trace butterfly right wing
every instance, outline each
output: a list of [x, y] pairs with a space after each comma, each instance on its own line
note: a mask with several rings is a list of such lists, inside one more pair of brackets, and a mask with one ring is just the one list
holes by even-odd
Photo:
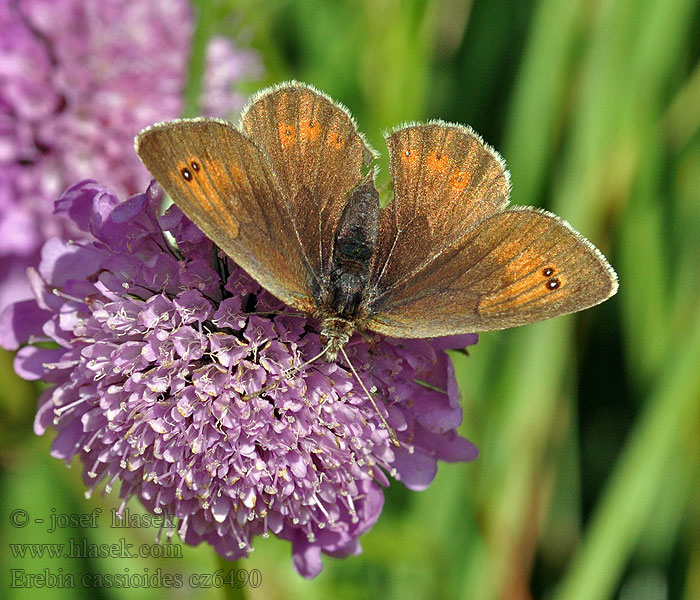
[[277, 298], [306, 312], [313, 312], [312, 288], [314, 275], [305, 259], [299, 240], [290, 224], [289, 206], [266, 158], [255, 144], [232, 124], [222, 120], [198, 118], [161, 123], [143, 130], [136, 139], [136, 151], [144, 164], [173, 200], [194, 223], [231, 258]]
[[368, 306], [368, 328], [393, 337], [433, 337], [511, 327], [590, 307], [614, 294], [617, 286], [615, 273], [597, 249], [561, 219], [549, 213], [525, 207], [504, 210], [508, 201], [509, 177], [502, 159], [469, 128], [437, 122], [400, 128], [387, 138], [394, 189], [394, 200], [380, 212], [380, 237]]

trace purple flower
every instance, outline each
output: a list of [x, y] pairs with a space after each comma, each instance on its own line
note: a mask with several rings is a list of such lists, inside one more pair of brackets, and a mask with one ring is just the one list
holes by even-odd
[[[477, 457], [476, 447], [455, 433], [462, 417], [452, 366], [443, 349], [476, 343], [476, 335], [436, 340], [391, 340], [374, 334], [353, 336], [347, 352], [366, 386], [377, 393], [380, 407], [403, 446], [396, 448], [357, 381], [343, 362], [316, 362], [290, 377], [286, 371], [320, 352], [319, 324], [282, 304], [223, 255], [215, 255], [212, 243], [174, 206], [158, 218], [161, 194], [156, 185], [122, 203], [106, 188], [89, 180], [71, 187], [57, 202], [57, 210], [95, 240], [69, 243], [55, 237], [44, 245], [39, 270], [29, 272], [36, 299], [11, 305], [0, 318], [0, 340], [6, 348], [18, 348], [15, 370], [26, 379], [42, 379], [51, 385], [41, 396], [34, 430], [40, 435], [50, 426], [58, 431], [51, 454], [68, 462], [79, 454], [90, 491], [121, 482], [122, 508], [133, 495], [151, 511], [177, 520], [179, 535], [188, 545], [208, 541], [221, 555], [233, 559], [249, 554], [254, 536], [273, 534], [292, 543], [293, 566], [307, 578], [321, 571], [321, 552], [340, 557], [360, 552], [358, 537], [374, 524], [383, 508], [383, 488], [392, 476], [414, 490], [425, 489], [435, 476], [437, 459], [466, 462]], [[241, 396], [276, 381], [278, 386], [246, 402]]]
[[[94, 176], [121, 194], [133, 194], [145, 188], [151, 178], [132, 150], [134, 135], [147, 124], [180, 116], [194, 21], [191, 8], [187, 0], [151, 0], [143, 3], [124, 0], [17, 0], [0, 2], [0, 308], [17, 299], [31, 297], [25, 274], [27, 266], [37, 266], [41, 244], [52, 235], [66, 235], [66, 226], [52, 215], [53, 202], [70, 184]], [[232, 84], [243, 77], [255, 74], [259, 68], [256, 55], [234, 49], [226, 39], [214, 39], [208, 47], [208, 68], [203, 85], [202, 108], [209, 114], [225, 115], [240, 108], [244, 99], [231, 91]]]

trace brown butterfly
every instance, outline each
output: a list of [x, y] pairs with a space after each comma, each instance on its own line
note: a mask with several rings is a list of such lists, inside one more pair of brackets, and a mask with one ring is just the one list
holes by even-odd
[[219, 119], [201, 118], [159, 123], [142, 131], [136, 139], [136, 151], [148, 169], [186, 215], [231, 258], [277, 298], [319, 319], [326, 358], [333, 361], [356, 330], [369, 330], [400, 338], [432, 337], [513, 327], [592, 307], [613, 295], [617, 288], [616, 275], [602, 254], [562, 219], [542, 210], [526, 207], [507, 207], [510, 185], [503, 159], [470, 128], [438, 121], [399, 127], [387, 137], [394, 191], [393, 201], [381, 210], [372, 170], [367, 170], [374, 156], [346, 109], [307, 84], [289, 82], [263, 90], [244, 109], [239, 127]]

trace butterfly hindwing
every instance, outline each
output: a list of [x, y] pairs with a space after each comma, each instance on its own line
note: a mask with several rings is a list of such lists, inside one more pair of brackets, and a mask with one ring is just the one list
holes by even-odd
[[295, 230], [309, 265], [322, 279], [327, 275], [332, 255], [332, 243], [342, 212], [351, 192], [363, 177], [363, 168], [372, 160], [373, 154], [358, 131], [348, 111], [324, 94], [307, 85], [292, 82], [270, 88], [255, 96], [243, 112], [241, 119], [242, 128], [266, 155], [276, 175], [290, 207], [291, 222], [287, 225]]
[[508, 202], [509, 176], [499, 155], [469, 128], [437, 122], [399, 128], [387, 137], [394, 190], [394, 200], [382, 211], [380, 227], [380, 245], [374, 282], [383, 292], [404, 285], [414, 272], [438, 253], [454, 244], [464, 233], [485, 217], [503, 208]]

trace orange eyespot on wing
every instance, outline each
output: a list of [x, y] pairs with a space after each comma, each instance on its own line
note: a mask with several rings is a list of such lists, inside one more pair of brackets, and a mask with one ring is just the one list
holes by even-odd
[[318, 123], [313, 121], [310, 116], [306, 118], [300, 118], [299, 123], [299, 136], [300, 144], [304, 146], [310, 144], [317, 142], [321, 133], [321, 128]]
[[527, 306], [533, 307], [538, 303], [551, 305], [563, 299], [552, 296], [553, 292], [561, 290], [567, 293], [567, 276], [546, 278], [538, 271], [529, 271], [524, 275], [510, 271], [509, 276], [515, 279], [493, 294], [483, 297], [478, 306], [481, 315], [491, 315], [504, 314], [510, 311], [516, 312]]
[[[195, 194], [201, 199], [202, 207], [210, 213], [216, 214], [220, 221], [220, 225], [226, 227], [229, 235], [233, 238], [238, 237], [239, 221], [235, 216], [241, 209], [237, 206], [238, 188], [244, 184], [242, 171], [237, 165], [231, 165], [227, 172], [225, 165], [219, 159], [210, 159], [204, 162], [196, 156], [191, 156], [187, 159], [179, 162], [174, 168], [179, 171], [181, 178], [174, 177], [181, 195]], [[220, 202], [220, 198], [228, 198], [230, 203], [226, 207]]]
[[280, 123], [278, 127], [280, 143], [281, 147], [285, 150], [294, 147], [297, 142], [296, 131], [294, 125], [286, 123]]
[[330, 135], [326, 138], [328, 147], [332, 150], [341, 150], [345, 144], [345, 140], [341, 132], [336, 131], [332, 131]]
[[468, 171], [458, 170], [458, 169], [452, 171], [449, 176], [447, 185], [448, 185], [450, 193], [458, 195], [462, 193], [470, 185], [471, 179], [471, 175]]
[[426, 166], [429, 172], [440, 175], [444, 175], [450, 168], [449, 160], [446, 154], [442, 153], [438, 150], [427, 155]]

